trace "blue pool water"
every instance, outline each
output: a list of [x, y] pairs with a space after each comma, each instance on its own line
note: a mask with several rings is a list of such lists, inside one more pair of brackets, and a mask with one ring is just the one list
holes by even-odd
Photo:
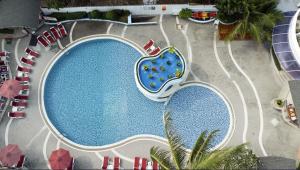
[[[101, 146], [114, 143], [132, 136], [140, 134], [149, 134], [164, 137], [162, 118], [163, 112], [165, 108], [163, 103], [155, 102], [148, 99], [140, 93], [136, 86], [134, 78], [134, 65], [141, 55], [139, 52], [130, 46], [116, 40], [108, 39], [104, 40], [91, 40], [80, 44], [72, 48], [59, 59], [54, 65], [50, 71], [45, 83], [44, 91], [44, 103], [48, 118], [57, 130], [67, 138], [75, 143], [86, 146]], [[177, 93], [171, 101], [170, 106], [173, 111], [175, 124], [180, 128], [181, 133], [186, 138], [186, 145], [191, 146], [195, 142], [194, 137], [201, 130], [207, 127], [211, 128], [215, 127], [227, 130], [227, 112], [221, 104], [217, 111], [212, 113], [210, 106], [206, 97], [218, 97], [206, 92], [201, 94], [184, 91]], [[191, 106], [192, 111], [186, 108], [189, 102], [195, 100], [200, 102], [195, 106]], [[211, 119], [205, 118], [202, 112], [211, 113], [212, 118], [217, 118], [222, 117], [223, 124], [220, 119]], [[173, 102], [182, 103], [182, 107], [174, 106]], [[222, 103], [222, 100], [213, 100], [213, 103]], [[196, 125], [194, 128], [189, 125]], [[199, 107], [203, 110], [198, 111]]]
[[[166, 50], [162, 52], [162, 53], [155, 57], [148, 58], [138, 63], [139, 78], [140, 78], [141, 83], [144, 87], [150, 91], [155, 92], [157, 92], [169, 79], [173, 79], [177, 77], [175, 76], [181, 77], [184, 70], [184, 66], [183, 59], [174, 51], [172, 54], [167, 48]], [[175, 75], [178, 71], [179, 75]]]
[[167, 110], [171, 111], [171, 117], [178, 133], [182, 137], [183, 141], [188, 147], [192, 147], [193, 142], [195, 142], [201, 133], [206, 130], [211, 131], [216, 130], [220, 130], [217, 135], [213, 143], [214, 146], [221, 142], [224, 138], [229, 130], [230, 122], [230, 114], [228, 110], [227, 106], [222, 98], [214, 92], [206, 87], [198, 86], [189, 86], [185, 87], [174, 94], [171, 99], [167, 106]]

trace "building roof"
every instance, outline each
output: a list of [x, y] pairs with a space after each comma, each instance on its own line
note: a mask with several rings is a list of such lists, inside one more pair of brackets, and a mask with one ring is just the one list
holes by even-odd
[[292, 98], [295, 108], [297, 114], [296, 115], [298, 119], [298, 123], [300, 123], [299, 121], [300, 119], [300, 92], [299, 94], [300, 90], [300, 80], [293, 80], [288, 82], [289, 84], [290, 91]]
[[25, 0], [27, 1], [21, 0], [0, 0], [0, 28], [8, 28], [23, 27], [30, 28], [34, 29], [38, 27], [39, 22], [39, 18], [41, 1], [39, 0]]
[[273, 30], [272, 39], [272, 45], [275, 53], [281, 65], [286, 72], [294, 78], [292, 79], [300, 80], [300, 66], [292, 52], [291, 47], [288, 40], [288, 35], [289, 29], [291, 22], [293, 16], [295, 15], [296, 11], [290, 11], [284, 13], [284, 19], [275, 26]]

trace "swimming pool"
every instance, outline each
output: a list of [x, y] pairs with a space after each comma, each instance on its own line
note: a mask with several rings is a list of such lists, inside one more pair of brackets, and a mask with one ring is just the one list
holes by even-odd
[[[134, 66], [136, 61], [142, 56], [142, 52], [131, 43], [118, 38], [108, 37], [94, 37], [75, 43], [56, 56], [45, 73], [41, 86], [42, 90], [41, 97], [43, 109], [43, 116], [47, 123], [57, 136], [70, 145], [78, 147], [82, 149], [104, 149], [117, 143], [119, 144], [134, 136], [156, 136], [160, 140], [164, 136], [162, 116], [167, 107], [161, 102], [155, 102], [148, 99], [137, 89], [134, 78]], [[190, 123], [194, 124], [207, 121], [199, 113], [193, 116], [193, 120], [185, 121], [181, 121], [196, 112], [183, 113], [179, 114], [181, 108], [172, 106], [172, 98], [167, 108], [171, 109], [174, 116], [174, 122], [176, 127], [188, 127]], [[185, 137], [195, 136], [201, 130], [198, 126], [186, 132], [185, 129], [179, 130], [181, 134]], [[174, 96], [174, 101], [184, 101], [192, 97], [197, 98], [197, 96], [190, 96], [178, 95], [182, 97], [177, 98], [177, 92]], [[224, 119], [227, 126], [213, 126], [220, 128], [226, 133], [230, 122]], [[185, 140], [185, 144], [190, 148], [196, 140]], [[228, 109], [224, 112], [216, 112], [219, 116], [216, 117], [228, 116]], [[221, 135], [220, 139], [215, 143], [219, 143], [225, 136]], [[211, 93], [205, 93], [200, 97], [205, 97], [205, 95]], [[213, 108], [203, 108], [208, 111]], [[225, 106], [224, 100], [216, 100], [224, 103]], [[206, 105], [196, 106], [199, 107], [205, 107]], [[223, 121], [220, 118], [216, 121]], [[179, 90], [178, 94], [182, 94]], [[193, 93], [187, 95], [193, 95]]]

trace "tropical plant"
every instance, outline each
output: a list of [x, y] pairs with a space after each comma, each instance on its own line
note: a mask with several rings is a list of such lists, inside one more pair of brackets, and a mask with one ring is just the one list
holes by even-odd
[[[255, 39], [259, 43], [263, 42], [267, 42], [267, 43], [271, 42], [272, 38], [272, 30], [276, 23], [284, 18], [282, 12], [277, 9], [278, 0], [220, 0], [216, 6], [221, 12], [218, 12], [218, 18], [222, 20], [223, 18], [228, 20], [232, 17], [237, 16], [237, 18], [234, 18], [237, 22], [234, 29], [231, 32], [226, 38], [226, 40], [232, 40], [238, 38], [244, 39], [248, 35]], [[233, 5], [235, 8], [230, 9]]]
[[172, 54], [175, 53], [175, 51], [176, 51], [174, 47], [170, 47], [168, 51], [170, 51], [168, 52]]
[[162, 76], [159, 80], [162, 82], [164, 82], [164, 78]]
[[179, 13], [179, 17], [183, 19], [187, 19], [191, 17], [192, 15], [192, 10], [187, 8], [185, 8], [181, 9], [181, 11]]
[[148, 76], [149, 79], [152, 79], [153, 77], [152, 73], [151, 75], [150, 73]]
[[180, 70], [178, 69], [176, 69], [175, 75], [177, 78], [181, 77], [182, 74]]
[[49, 8], [53, 8], [59, 10], [59, 8], [62, 8], [66, 5], [64, 1], [60, 0], [47, 0], [46, 3], [47, 7]]
[[[243, 169], [251, 169], [256, 168], [258, 164], [257, 157], [251, 152], [247, 149], [245, 144], [239, 145], [235, 147], [231, 147], [218, 150], [211, 150], [212, 145], [212, 141], [216, 135], [218, 130], [213, 131], [209, 133], [206, 131], [202, 132], [196, 142], [190, 153], [186, 150], [181, 138], [177, 134], [172, 124], [172, 120], [169, 112], [164, 114], [164, 124], [165, 134], [168, 141], [169, 146], [169, 150], [162, 149], [158, 147], [152, 147], [150, 151], [151, 158], [153, 161], [157, 161], [161, 168], [162, 169], [222, 169], [230, 168]], [[251, 155], [251, 159], [247, 160], [248, 156], [246, 157], [243, 155]]]
[[143, 65], [144, 70], [147, 71], [149, 70], [149, 66], [147, 65]]
[[160, 66], [160, 70], [164, 72], [166, 70], [164, 66]]
[[152, 82], [150, 83], [150, 87], [155, 88], [155, 84], [156, 83]]
[[221, 21], [227, 23], [232, 23], [240, 19], [243, 14], [241, 7], [244, 5], [242, 5], [243, 1], [241, 0], [221, 0], [217, 1], [215, 8], [216, 7], [218, 10], [217, 14], [217, 18]]

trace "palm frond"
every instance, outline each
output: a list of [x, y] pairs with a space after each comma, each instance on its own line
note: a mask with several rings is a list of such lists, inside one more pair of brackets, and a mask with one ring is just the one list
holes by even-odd
[[[199, 160], [204, 154], [208, 153], [209, 150], [212, 146], [212, 140], [215, 138], [216, 134], [219, 130], [215, 130], [211, 132], [208, 135], [203, 138], [205, 140], [201, 141], [201, 138], [198, 144], [198, 140], [196, 144], [196, 145], [199, 144], [197, 145], [199, 146], [195, 146], [197, 150], [194, 152], [196, 152], [194, 156], [193, 161], [195, 160]], [[200, 143], [201, 142], [203, 143]]]
[[152, 147], [150, 151], [150, 155], [152, 160], [157, 162], [160, 165], [161, 169], [167, 169], [165, 170], [172, 169], [173, 169], [173, 166], [170, 160], [171, 160], [169, 151], [163, 150], [164, 149], [159, 149], [159, 147]]
[[164, 115], [164, 119], [165, 133], [169, 144], [170, 150], [171, 155], [175, 165], [176, 170], [177, 169], [184, 169], [185, 161], [187, 153], [186, 152], [185, 148], [181, 139], [173, 129], [172, 126], [172, 120], [169, 112], [166, 112]]
[[192, 166], [193, 169], [218, 169], [222, 168], [223, 165], [224, 167], [224, 161], [228, 160], [228, 157], [232, 157], [233, 155], [238, 153], [242, 151], [245, 146], [243, 143], [242, 145], [240, 145], [235, 147], [227, 148], [220, 150], [213, 151], [210, 153], [201, 158], [201, 160], [196, 161]]
[[198, 138], [195, 144], [196, 145], [194, 145], [189, 158], [189, 162], [191, 163], [194, 159], [198, 152], [198, 151], [204, 142], [205, 141], [205, 137], [207, 136], [208, 131], [203, 131]]

